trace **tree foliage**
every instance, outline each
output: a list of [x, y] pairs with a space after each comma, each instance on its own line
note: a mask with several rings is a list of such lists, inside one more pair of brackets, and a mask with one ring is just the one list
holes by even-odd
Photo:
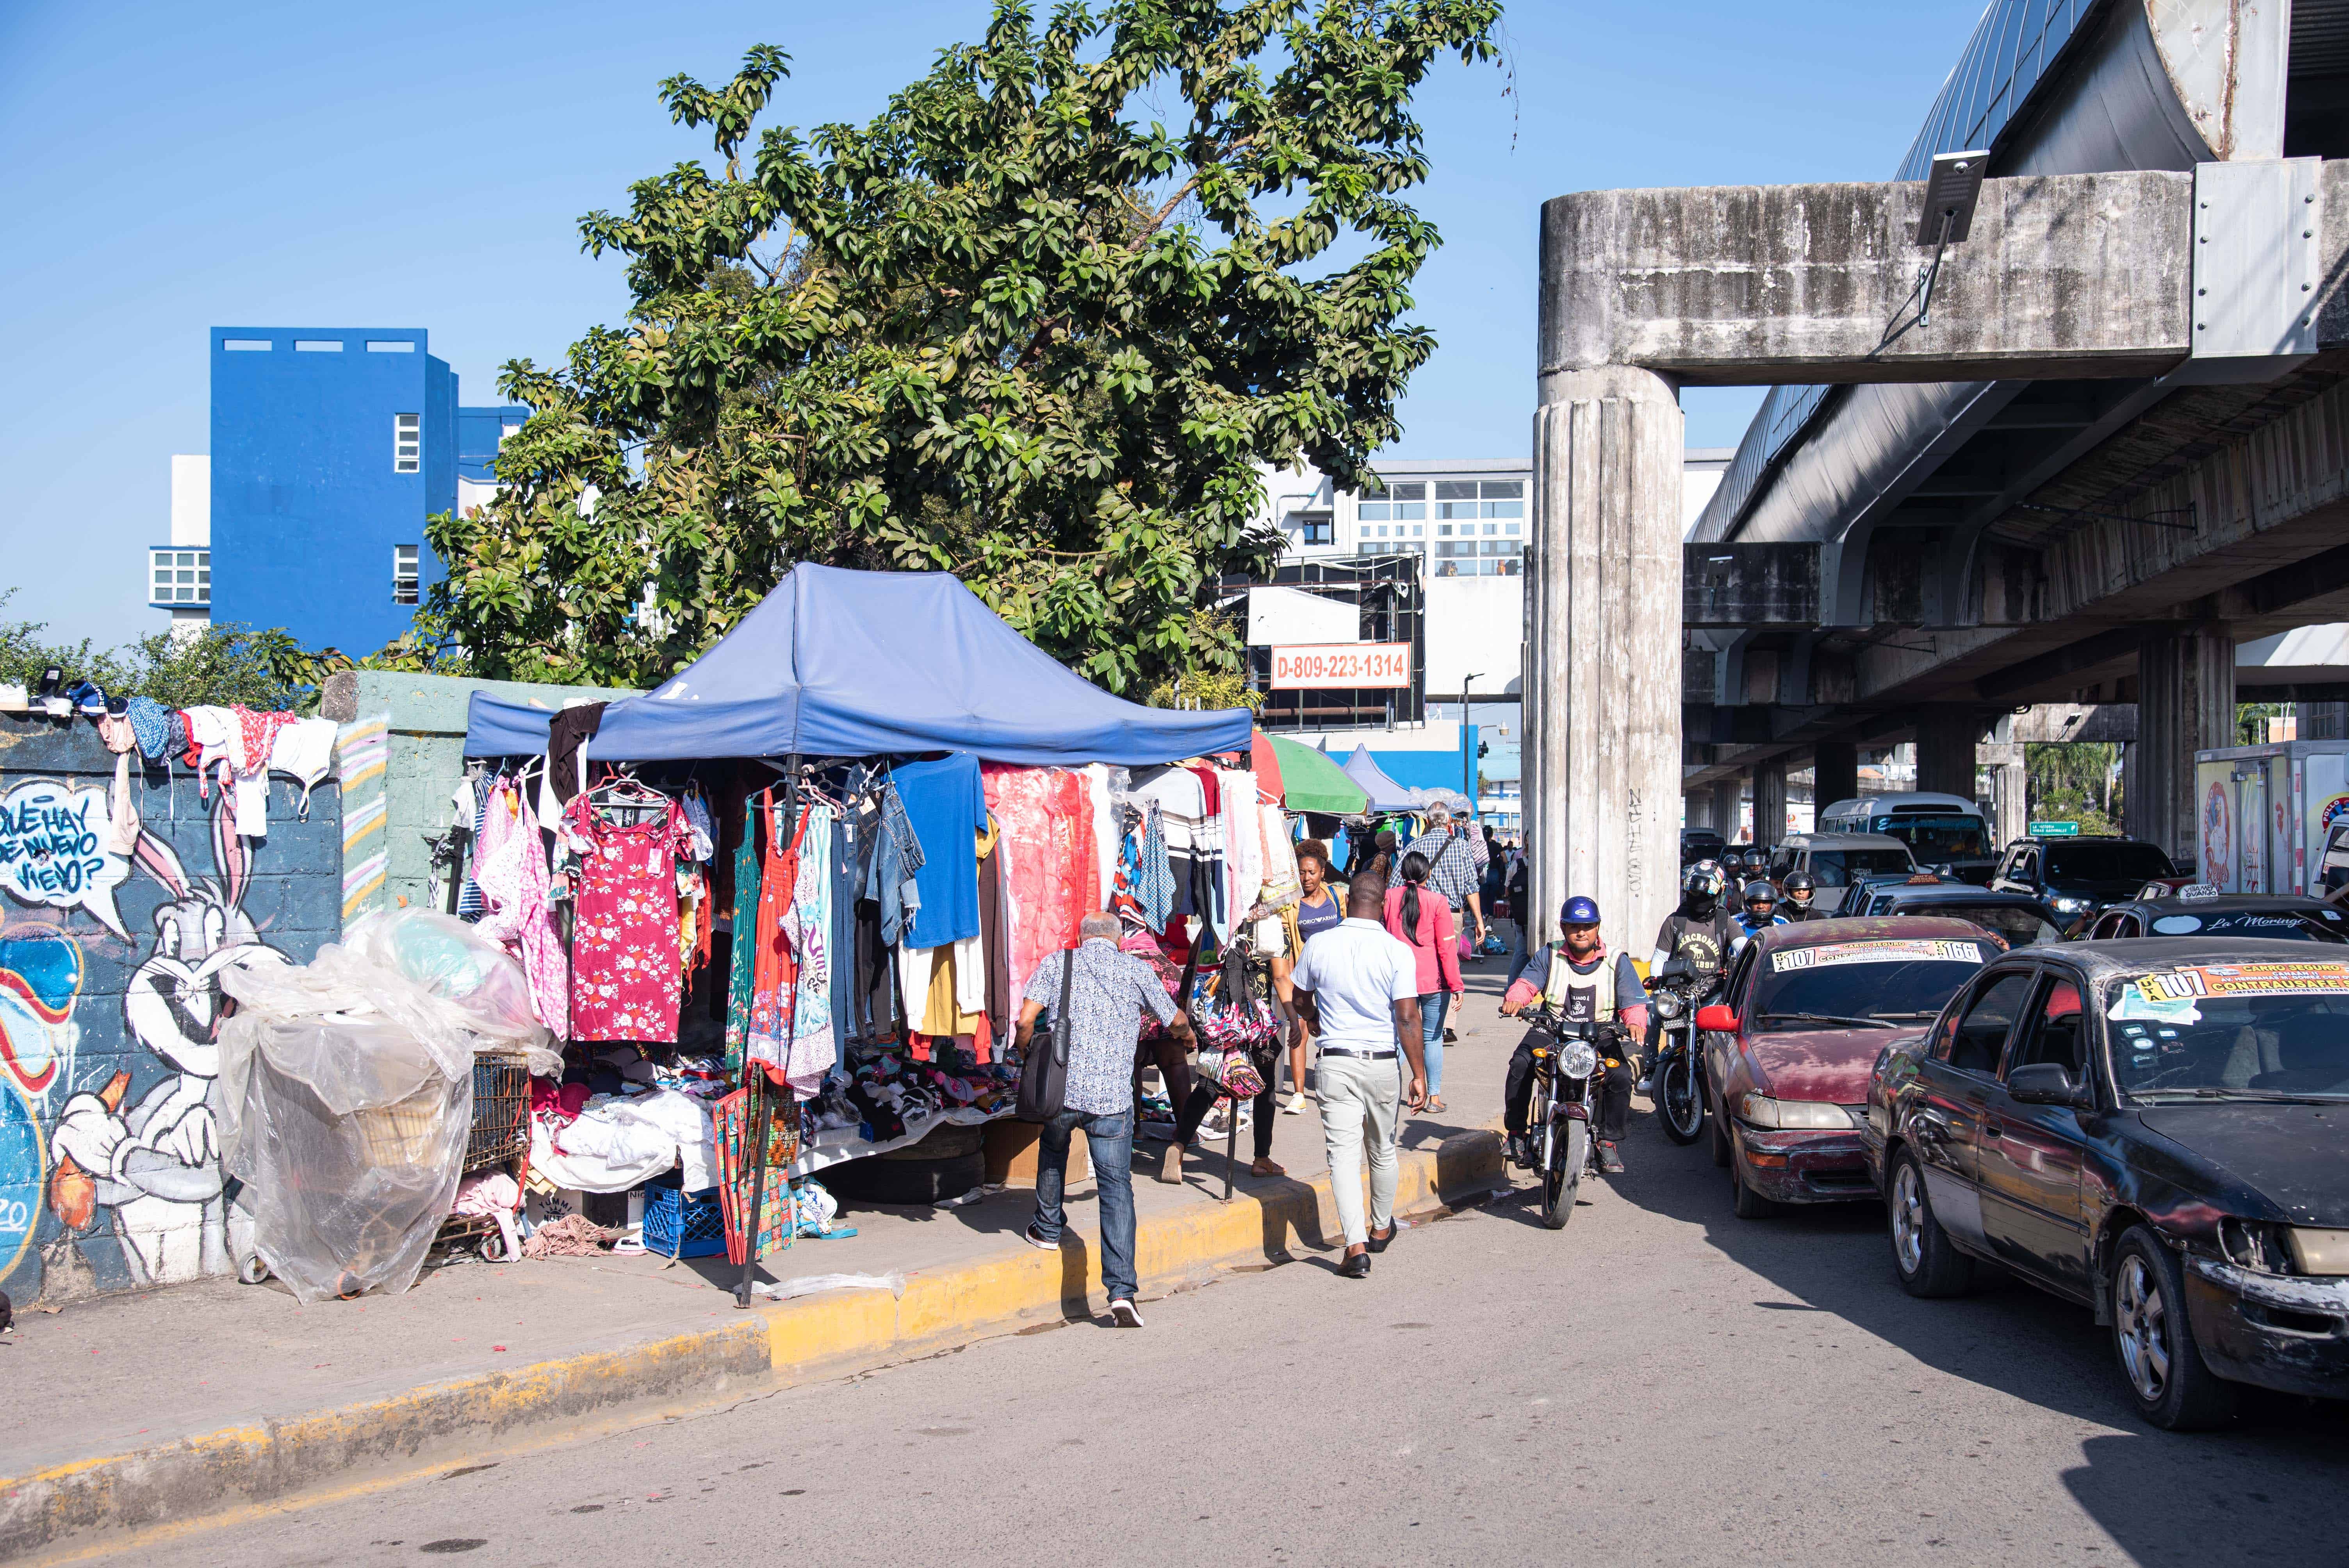
[[[351, 663], [332, 649], [311, 655], [283, 629], [257, 629], [233, 624], [212, 624], [187, 632], [159, 631], [121, 648], [98, 649], [89, 638], [72, 645], [47, 642], [44, 622], [0, 622], [0, 680], [36, 689], [45, 668], [54, 664], [63, 671], [66, 686], [89, 679], [114, 695], [144, 695], [172, 707], [242, 705], [260, 710], [285, 708], [312, 700], [325, 676]], [[5, 608], [16, 590], [0, 593], [0, 608]]]
[[1195, 619], [1221, 574], [1262, 569], [1278, 541], [1252, 523], [1261, 500], [1256, 464], [1309, 459], [1345, 486], [1396, 432], [1395, 402], [1433, 339], [1405, 321], [1411, 282], [1439, 238], [1403, 197], [1429, 174], [1412, 94], [1439, 57], [1493, 58], [1498, 0], [1127, 0], [1058, 5], [1041, 26], [1023, 0], [999, 0], [982, 44], [952, 47], [868, 124], [758, 129], [789, 69], [784, 52], [761, 45], [720, 88], [674, 76], [660, 86], [674, 121], [709, 131], [721, 171], [690, 161], [632, 186], [629, 211], [583, 219], [585, 250], [625, 257], [633, 303], [625, 326], [590, 331], [558, 368], [510, 363], [500, 387], [536, 412], [498, 457], [502, 493], [486, 510], [434, 520], [430, 542], [450, 570], [431, 607], [481, 674], [619, 685], [647, 684], [708, 647], [798, 562], [957, 573], [1024, 634], [1110, 690], [1142, 691], [1180, 674], [1236, 668], [1236, 641], [1222, 623]]
[[2024, 749], [2028, 813], [2033, 820], [2077, 821], [2085, 833], [2115, 833], [2121, 811], [2120, 769], [2123, 748], [2107, 742], [2026, 743]]

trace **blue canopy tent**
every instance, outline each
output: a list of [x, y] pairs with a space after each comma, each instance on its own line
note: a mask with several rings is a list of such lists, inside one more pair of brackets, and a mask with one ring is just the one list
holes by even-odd
[[[648, 693], [611, 703], [587, 748], [589, 758], [616, 761], [882, 755], [954, 750], [1015, 765], [1152, 764], [1251, 747], [1248, 710], [1177, 711], [1134, 705], [1102, 692], [1025, 640], [949, 573], [865, 573], [802, 563], [695, 664]], [[550, 712], [475, 693], [470, 702], [466, 756], [508, 756], [545, 750]]]
[[1381, 769], [1364, 746], [1358, 745], [1341, 769], [1368, 796], [1368, 810], [1374, 811], [1411, 811], [1422, 804], [1417, 793], [1397, 783]]

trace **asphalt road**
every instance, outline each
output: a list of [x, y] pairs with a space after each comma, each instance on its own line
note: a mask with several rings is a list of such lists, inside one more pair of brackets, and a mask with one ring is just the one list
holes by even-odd
[[441, 1561], [504, 1564], [1254, 1562], [1339, 1563], [2305, 1563], [2342, 1561], [2349, 1421], [2340, 1409], [2266, 1399], [2233, 1431], [2180, 1438], [2138, 1427], [2121, 1398], [2107, 1341], [2085, 1313], [2009, 1283], [1954, 1302], [1913, 1302], [1894, 1284], [1875, 1206], [1738, 1222], [1703, 1148], [1672, 1149], [1642, 1116], [1626, 1147], [1632, 1171], [1592, 1194], [1562, 1233], [1541, 1230], [1524, 1192], [1405, 1233], [1363, 1283], [1342, 1280], [1316, 1257], [1145, 1305], [1147, 1329], [1061, 1326], [864, 1376], [783, 1392], [729, 1409], [133, 1548], [142, 1568]]

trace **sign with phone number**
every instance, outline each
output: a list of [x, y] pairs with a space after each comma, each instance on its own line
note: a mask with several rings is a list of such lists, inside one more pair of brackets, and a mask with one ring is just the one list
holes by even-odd
[[1277, 646], [1272, 649], [1271, 690], [1409, 687], [1411, 680], [1411, 648], [1409, 644], [1341, 644]]

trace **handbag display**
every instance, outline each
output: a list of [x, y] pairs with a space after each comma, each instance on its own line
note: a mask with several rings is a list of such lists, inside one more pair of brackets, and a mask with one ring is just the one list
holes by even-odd
[[1216, 1078], [1226, 1094], [1237, 1099], [1251, 1099], [1264, 1092], [1267, 1082], [1254, 1062], [1251, 1050], [1243, 1048], [1226, 1050]]
[[1064, 949], [1061, 982], [1050, 1043], [1031, 1050], [1022, 1066], [1017, 1099], [1018, 1119], [1033, 1123], [1049, 1122], [1064, 1109], [1073, 965], [1076, 949]]

